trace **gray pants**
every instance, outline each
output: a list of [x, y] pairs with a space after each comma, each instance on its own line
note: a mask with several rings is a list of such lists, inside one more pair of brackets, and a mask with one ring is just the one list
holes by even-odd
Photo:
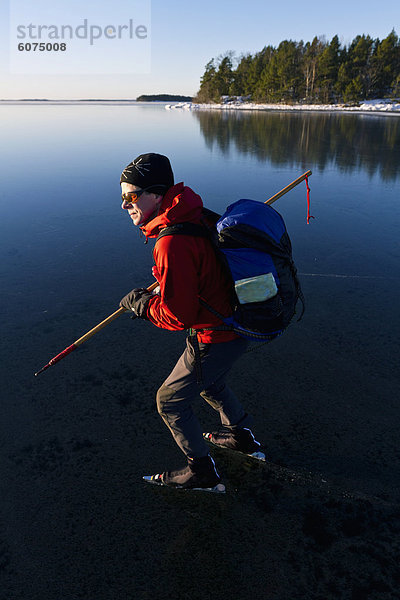
[[248, 343], [244, 338], [238, 338], [232, 341], [214, 344], [199, 344], [201, 361], [202, 381], [200, 385], [197, 380], [195, 365], [195, 354], [191, 341], [187, 339], [186, 348], [169, 376], [164, 382], [157, 392], [157, 408], [160, 415], [170, 430], [175, 441], [186, 456], [192, 458], [202, 457], [208, 455], [208, 449], [203, 439], [202, 430], [198, 421], [192, 410], [192, 403], [200, 395], [213, 408], [219, 412], [221, 423], [225, 425], [237, 425], [239, 421], [241, 426], [249, 427], [252, 421], [251, 417], [247, 415], [236, 397], [225, 383], [226, 377], [232, 365], [246, 350]]

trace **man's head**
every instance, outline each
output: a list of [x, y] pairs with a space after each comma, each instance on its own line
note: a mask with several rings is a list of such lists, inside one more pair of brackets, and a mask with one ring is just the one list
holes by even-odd
[[168, 157], [154, 153], [147, 153], [139, 156], [126, 167], [123, 171], [120, 179], [122, 195], [122, 208], [127, 210], [134, 224], [139, 225], [146, 223], [157, 214], [163, 196], [168, 189], [174, 185], [174, 178], [171, 166]]

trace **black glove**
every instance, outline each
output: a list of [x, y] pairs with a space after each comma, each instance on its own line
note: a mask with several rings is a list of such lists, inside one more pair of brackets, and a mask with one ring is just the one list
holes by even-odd
[[149, 301], [152, 296], [151, 292], [144, 288], [135, 288], [120, 300], [120, 306], [128, 310], [132, 310], [137, 317], [144, 319], [148, 319], [147, 314], [147, 309]]

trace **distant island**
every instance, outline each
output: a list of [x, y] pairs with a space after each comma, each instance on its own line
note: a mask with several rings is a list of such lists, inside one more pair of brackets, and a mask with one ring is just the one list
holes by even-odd
[[0, 102], [5, 104], [10, 103], [54, 103], [63, 104], [67, 103], [76, 104], [105, 103], [114, 104], [118, 103], [125, 104], [133, 104], [137, 102], [193, 102], [193, 97], [181, 95], [163, 94], [158, 94], [156, 95], [142, 95], [134, 99], [128, 99], [124, 98], [120, 99], [116, 98], [112, 99], [106, 98], [92, 98], [70, 99], [35, 98], [26, 98], [4, 99], [0, 98]]
[[190, 102], [194, 99], [192, 97], [180, 95], [162, 94], [156, 95], [142, 95], [136, 98], [136, 101], [140, 102], [167, 101]]

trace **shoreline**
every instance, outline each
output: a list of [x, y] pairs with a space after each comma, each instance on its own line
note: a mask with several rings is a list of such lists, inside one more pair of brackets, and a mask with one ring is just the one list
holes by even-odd
[[274, 111], [297, 112], [351, 112], [361, 114], [400, 115], [400, 101], [383, 100], [377, 100], [365, 101], [356, 106], [348, 106], [344, 104], [329, 105], [317, 104], [295, 104], [291, 105], [283, 104], [259, 104], [233, 101], [228, 103], [212, 104], [182, 103], [172, 104], [168, 104], [164, 107], [168, 110], [180, 109], [185, 110], [213, 110], [236, 111]]

